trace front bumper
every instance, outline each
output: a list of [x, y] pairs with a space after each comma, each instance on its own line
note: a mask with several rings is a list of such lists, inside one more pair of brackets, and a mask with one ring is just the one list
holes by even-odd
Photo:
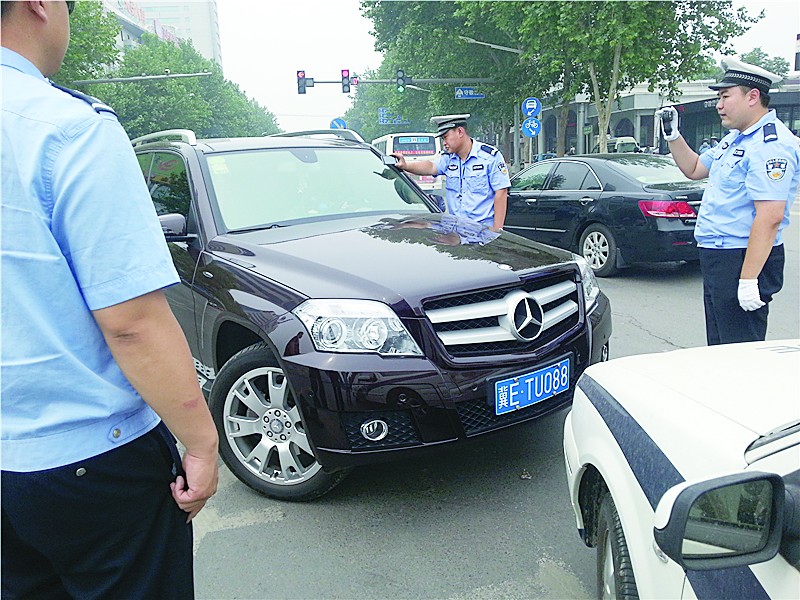
[[[311, 347], [297, 355], [282, 357], [283, 368], [303, 416], [303, 423], [319, 462], [327, 469], [370, 464], [427, 452], [438, 446], [466, 441], [477, 436], [541, 417], [570, 404], [577, 380], [588, 365], [599, 360], [600, 350], [611, 334], [610, 309], [607, 298], [601, 294], [585, 326], [568, 336], [554, 340], [536, 351], [523, 356], [507, 354], [455, 366], [428, 349], [423, 349], [427, 357], [386, 358], [375, 355], [317, 353]], [[568, 354], [572, 361], [569, 390], [523, 409], [501, 415], [495, 415], [492, 382], [535, 370], [553, 363]], [[382, 440], [370, 441], [361, 432], [362, 424], [378, 418], [388, 425], [388, 433]], [[298, 331], [290, 319], [270, 335], [280, 348], [280, 340], [292, 338]]]

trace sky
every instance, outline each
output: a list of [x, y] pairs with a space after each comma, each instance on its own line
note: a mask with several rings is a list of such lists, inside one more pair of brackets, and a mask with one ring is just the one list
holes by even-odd
[[[374, 39], [370, 34], [372, 22], [360, 15], [358, 0], [217, 0], [224, 75], [273, 113], [283, 130], [327, 129], [334, 118], [341, 117], [352, 103], [349, 95], [342, 93], [340, 84], [321, 84], [307, 90], [305, 96], [297, 93], [296, 70], [306, 70], [306, 76], [317, 80], [340, 81], [342, 68], [360, 74], [381, 64], [381, 54], [374, 51]], [[782, 56], [794, 67], [796, 37], [800, 32], [800, 3], [796, 0], [736, 0], [735, 4], [745, 6], [752, 15], [765, 9], [765, 18], [753, 25], [750, 31], [733, 42], [737, 55], [759, 46], [770, 56]]]

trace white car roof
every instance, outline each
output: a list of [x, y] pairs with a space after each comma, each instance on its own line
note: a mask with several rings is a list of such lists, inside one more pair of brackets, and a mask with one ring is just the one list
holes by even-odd
[[645, 402], [646, 389], [658, 390], [658, 397], [666, 394], [679, 395], [761, 436], [783, 429], [800, 419], [800, 340], [796, 339], [685, 349], [665, 353], [630, 356], [592, 366], [585, 372], [626, 408]]

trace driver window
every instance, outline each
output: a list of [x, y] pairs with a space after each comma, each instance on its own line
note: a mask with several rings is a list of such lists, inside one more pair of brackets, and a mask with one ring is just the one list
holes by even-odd
[[191, 195], [186, 167], [182, 157], [176, 154], [164, 152], [140, 153], [137, 158], [144, 174], [150, 195], [158, 215], [177, 214], [183, 215], [187, 223], [187, 232], [196, 232], [196, 222], [191, 205]]
[[546, 164], [535, 165], [524, 171], [512, 182], [511, 191], [531, 191], [542, 190], [546, 181], [549, 172], [552, 166], [551, 162]]

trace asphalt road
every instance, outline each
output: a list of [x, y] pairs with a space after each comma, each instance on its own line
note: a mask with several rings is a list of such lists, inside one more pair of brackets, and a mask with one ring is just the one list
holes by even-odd
[[[357, 469], [333, 492], [309, 504], [284, 503], [262, 497], [240, 483], [222, 466], [219, 492], [195, 520], [195, 567], [198, 598], [344, 599], [423, 598], [494, 600], [595, 597], [595, 551], [584, 546], [577, 535], [566, 489], [561, 442], [565, 410], [535, 423], [521, 426], [424, 459]], [[679, 348], [705, 345], [700, 274], [698, 267], [684, 263], [633, 267], [599, 283], [611, 300], [614, 326], [610, 356], [663, 352]], [[772, 303], [768, 339], [800, 337], [800, 203], [795, 203], [792, 225], [785, 234], [787, 257], [785, 286]], [[687, 376], [696, 365], [671, 364], [665, 357], [656, 357], [679, 376]]]

